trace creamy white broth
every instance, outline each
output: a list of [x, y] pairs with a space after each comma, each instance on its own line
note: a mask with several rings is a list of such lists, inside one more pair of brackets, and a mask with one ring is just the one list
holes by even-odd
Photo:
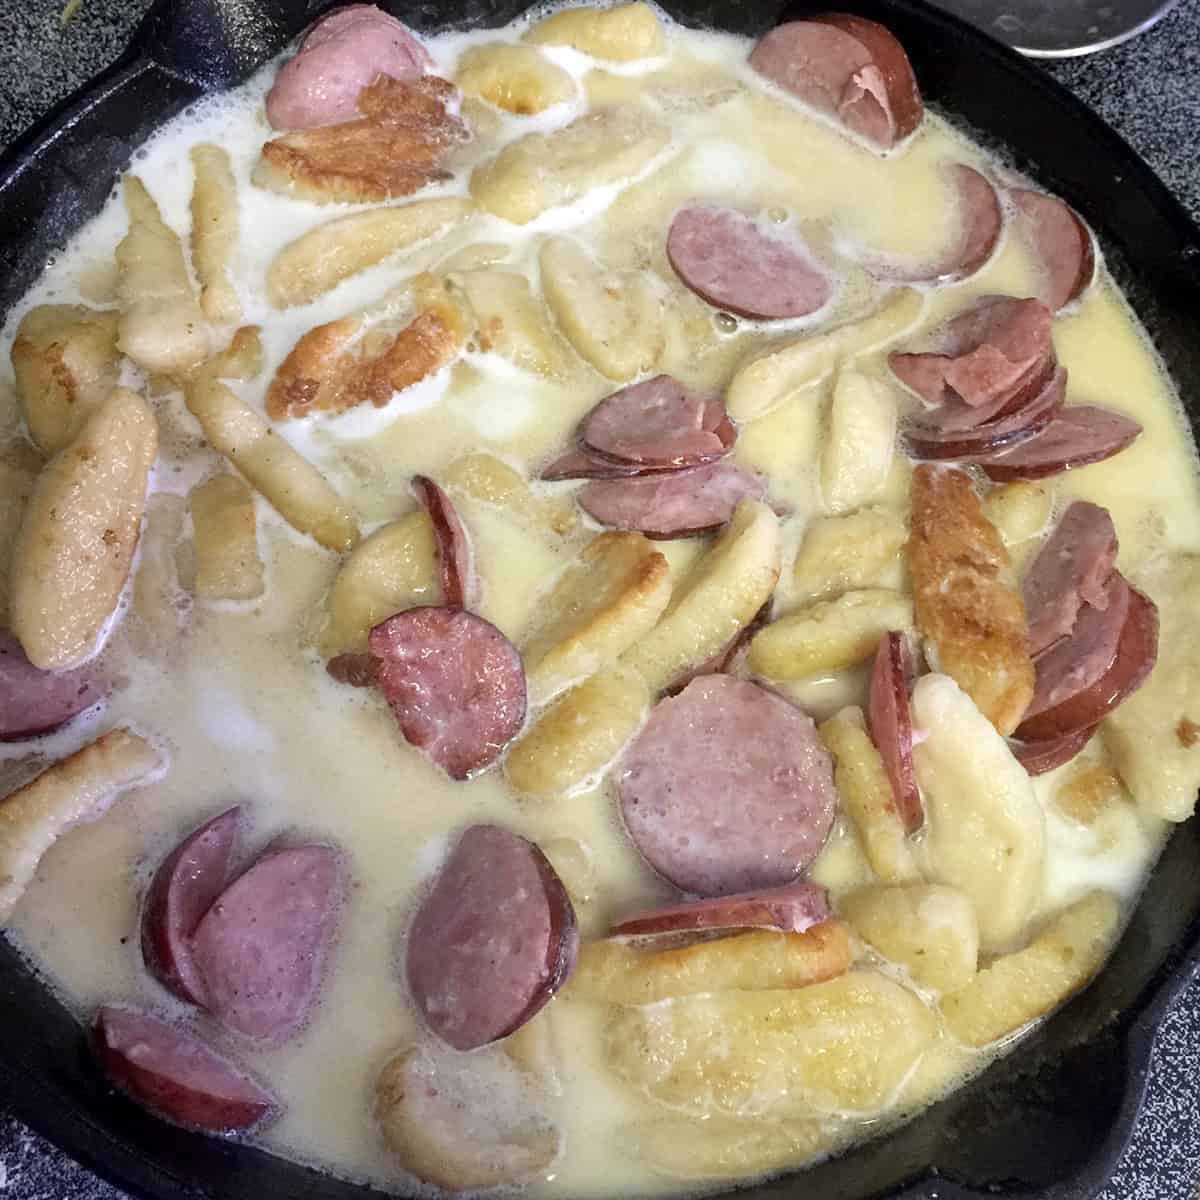
[[[123, 997], [187, 1015], [143, 970], [137, 939], [138, 902], [151, 870], [184, 833], [235, 801], [246, 805], [253, 851], [276, 839], [330, 841], [344, 850], [352, 881], [320, 1007], [301, 1036], [270, 1050], [234, 1039], [201, 1016], [197, 1026], [267, 1078], [286, 1102], [283, 1118], [257, 1138], [272, 1150], [381, 1187], [411, 1188], [414, 1182], [383, 1146], [370, 1111], [375, 1076], [389, 1052], [423, 1034], [399, 970], [404, 932], [423, 886], [464, 824], [492, 820], [588, 866], [584, 883], [564, 869], [585, 937], [602, 934], [611, 917], [674, 894], [639, 859], [621, 826], [608, 782], [549, 802], [518, 798], [497, 769], [457, 784], [405, 744], [382, 701], [331, 681], [317, 651], [325, 595], [339, 560], [288, 528], [261, 498], [255, 500], [268, 589], [253, 603], [192, 601], [170, 578], [177, 540], [186, 559], [187, 517], [171, 532], [170, 501], [221, 467], [176, 393], [156, 400], [163, 441], [138, 571], [159, 555], [171, 593], [129, 591], [104, 653], [120, 683], [105, 709], [36, 746], [48, 759], [72, 751], [106, 727], [128, 723], [168, 749], [172, 767], [164, 779], [123, 798], [103, 821], [69, 833], [46, 855], [14, 918], [13, 937], [77, 1012]], [[487, 130], [454, 158], [455, 178], [421, 195], [464, 194], [470, 166], [495, 154], [499, 141], [568, 124], [593, 102], [620, 102], [656, 88], [674, 140], [638, 179], [606, 188], [520, 227], [481, 212], [444, 237], [360, 273], [311, 304], [279, 312], [266, 301], [265, 269], [284, 244], [353, 206], [320, 207], [254, 188], [249, 176], [268, 131], [261, 104], [277, 63], [229, 95], [200, 104], [167, 125], [132, 162], [176, 232], [187, 235], [191, 145], [212, 139], [229, 151], [239, 186], [241, 241], [234, 277], [247, 322], [262, 325], [266, 364], [258, 379], [229, 386], [259, 410], [277, 365], [306, 330], [365, 305], [468, 244], [503, 243], [504, 265], [537, 280], [536, 251], [546, 233], [570, 231], [610, 267], [652, 268], [674, 285], [661, 245], [672, 211], [693, 197], [758, 209], [823, 245], [853, 244], [917, 261], [933, 259], [951, 238], [953, 205], [939, 168], [955, 160], [1005, 170], [936, 114], [898, 151], [880, 158], [779, 95], [749, 72], [745, 39], [670, 27], [666, 56], [617, 67], [562, 48], [546, 52], [581, 84], [580, 98], [530, 119], [493, 113]], [[279, 423], [278, 432], [320, 467], [370, 531], [414, 507], [407, 480], [478, 449], [494, 453], [532, 477], [594, 403], [616, 387], [578, 361], [565, 381], [542, 380], [477, 349], [382, 409]], [[1070, 373], [1070, 397], [1131, 413], [1145, 426], [1140, 440], [1113, 460], [1054, 480], [1059, 505], [1078, 495], [1109, 507], [1121, 539], [1120, 567], [1135, 580], [1142, 564], [1167, 550], [1200, 550], [1200, 497], [1193, 449], [1169, 380], [1123, 299], [1103, 272], [1099, 283], [1053, 327], [1059, 357]], [[559, 1000], [538, 1019], [553, 1035], [561, 1093], [551, 1103], [564, 1131], [564, 1152], [546, 1177], [527, 1186], [550, 1195], [635, 1194], [686, 1186], [653, 1173], [630, 1152], [629, 1127], [671, 1115], [624, 1084], [603, 1061], [603, 1007]], [[1131, 809], [1087, 829], [1062, 817], [1050, 800], [1075, 763], [1034, 781], [1048, 820], [1043, 914], [1098, 886], [1133, 901], [1160, 847], [1165, 827]], [[559, 539], [486, 504], [460, 502], [484, 582], [480, 613], [518, 642], [537, 614], [541, 594], [594, 530]], [[826, 385], [807, 389], [742, 429], [735, 459], [770, 476], [772, 497], [789, 506], [780, 597], [786, 605], [794, 548], [819, 505], [815, 469]], [[677, 353], [665, 368], [693, 387], [722, 389], [739, 359], [779, 331], [841, 322], [873, 307], [877, 294], [864, 272], [850, 267], [818, 319], [721, 329], [705, 306], [672, 291], [708, 328], [700, 354]], [[127, 225], [116, 196], [49, 268], [4, 328], [5, 349], [23, 312], [37, 303], [102, 301], [107, 265]], [[1033, 294], [1036, 266], [1011, 227], [994, 259], [968, 282], [930, 292], [922, 324], [927, 329], [981, 293]], [[909, 1113], [988, 1061], [944, 1039], [920, 1061], [895, 1098], [895, 1114]], [[871, 878], [853, 832], [842, 817], [812, 875], [837, 894]], [[788, 687], [818, 717], [865, 698], [865, 671]], [[466, 47], [520, 36], [521, 24], [506, 30], [445, 34], [428, 43], [446, 76]], [[704, 545], [693, 539], [662, 544], [677, 578]], [[739, 89], [712, 108], [687, 96], [698, 87]], [[908, 466], [896, 463], [889, 499], [904, 498]], [[853, 1120], [830, 1135], [829, 1150], [855, 1131]], [[29, 749], [9, 745], [2, 758], [17, 762]], [[570, 487], [538, 485], [547, 496], [569, 494]]]

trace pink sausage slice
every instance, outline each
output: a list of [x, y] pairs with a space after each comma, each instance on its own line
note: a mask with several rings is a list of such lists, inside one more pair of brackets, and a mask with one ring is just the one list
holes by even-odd
[[267, 119], [273, 128], [283, 130], [305, 129], [348, 121], [358, 117], [357, 99], [360, 92], [382, 74], [400, 80], [416, 79], [434, 64], [415, 34], [400, 22], [371, 5], [355, 4], [334, 11], [313, 25], [296, 56], [284, 64], [266, 98]]
[[[1055, 366], [1046, 383], [1027, 398], [1006, 406], [1006, 414], [978, 424], [968, 424], [963, 414], [977, 414], [980, 410], [961, 404], [947, 404], [911, 424], [906, 440], [910, 453], [915, 457], [933, 460], [957, 460], [971, 462], [1000, 450], [1014, 447], [1045, 429], [1062, 409], [1066, 397], [1067, 373], [1064, 368]], [[948, 427], [936, 428], [940, 419]]]
[[975, 459], [991, 479], [1002, 482], [1018, 479], [1040, 479], [1102, 461], [1115, 455], [1127, 447], [1140, 435], [1142, 428], [1138, 422], [1111, 410], [1085, 405], [1073, 405], [1065, 408], [1036, 436], [1011, 448], [1006, 448]]
[[97, 1012], [93, 1028], [93, 1049], [110, 1080], [142, 1106], [170, 1122], [212, 1133], [234, 1133], [255, 1127], [278, 1115], [280, 1105], [274, 1095], [256, 1080], [195, 1037], [150, 1014], [121, 1006], [104, 1006]]
[[569, 896], [548, 860], [534, 843], [495, 825], [482, 824], [467, 828], [436, 878], [411, 925], [406, 954], [406, 974], [412, 995], [432, 1032], [457, 1050], [470, 1050], [508, 1035], [532, 1018], [564, 984], [576, 962], [579, 940], [574, 911]]
[[927, 265], [915, 268], [864, 259], [863, 266], [876, 277], [908, 282], [949, 283], [963, 280], [978, 272], [991, 257], [999, 241], [1003, 226], [1003, 214], [997, 190], [983, 174], [964, 164], [952, 164], [945, 172], [956, 194], [959, 231], [954, 244], [937, 260]]
[[923, 823], [924, 815], [913, 764], [913, 728], [909, 698], [909, 682], [912, 671], [906, 639], [900, 631], [882, 634], [873, 666], [869, 697], [869, 723], [872, 740], [879, 752], [891, 785], [895, 808], [909, 833], [916, 831]]
[[208, 1009], [223, 1025], [237, 1033], [270, 1042], [283, 1042], [301, 1029], [314, 1007], [338, 924], [343, 896], [342, 872], [338, 854], [328, 846], [309, 845], [266, 853], [220, 895], [197, 927], [193, 940], [193, 960], [203, 980]]
[[635, 914], [611, 926], [610, 936], [638, 936], [739, 928], [767, 928], [790, 932], [801, 932], [828, 919], [831, 913], [825, 889], [809, 882], [801, 881], [768, 890], [682, 903]]
[[829, 281], [812, 262], [798, 241], [785, 240], [737, 210], [698, 205], [683, 208], [675, 215], [668, 232], [666, 251], [670, 264], [683, 283], [711, 305], [728, 312], [755, 319], [780, 319], [807, 316], [824, 306], [833, 291]]
[[1088, 604], [1103, 611], [1109, 601], [1106, 586], [1113, 569], [1118, 549], [1117, 534], [1108, 510], [1086, 501], [1074, 501], [1066, 511], [1053, 532], [1040, 549], [1024, 579], [1022, 588], [1029, 626], [1029, 652], [1035, 657], [1072, 631], [1081, 607]]
[[924, 110], [914, 74], [903, 47], [884, 26], [853, 14], [831, 13], [809, 20], [785, 23], [761, 38], [748, 60], [757, 72], [808, 105], [837, 119], [844, 127], [881, 149], [889, 149], [918, 127]]
[[668, 539], [691, 536], [718, 528], [728, 522], [740, 501], [747, 497], [761, 499], [765, 494], [765, 483], [760, 477], [728, 461], [688, 469], [625, 479], [592, 481], [582, 489], [578, 498], [581, 507], [600, 524], [611, 528], [639, 531], [654, 539]]
[[[1152, 670], [1157, 658], [1158, 616], [1155, 605], [1114, 570], [1107, 585], [1108, 603], [1104, 611], [1088, 606], [1082, 609], [1071, 636], [1056, 644], [1038, 658], [1034, 700], [1015, 736], [1026, 741], [1046, 740], [1093, 727], [1139, 687]], [[1118, 618], [1122, 619], [1115, 639], [1111, 631]]]
[[1031, 777], [1046, 773], [1071, 760], [1086, 746], [1097, 730], [1094, 726], [1060, 736], [1038, 741], [1023, 742], [1014, 740], [1009, 743], [1014, 755]]
[[584, 451], [620, 462], [660, 469], [700, 465], [721, 458], [731, 450], [737, 435], [721, 400], [696, 396], [669, 375], [662, 374], [622, 389], [605, 398], [586, 417], [579, 432]]
[[471, 542], [452, 501], [445, 491], [430, 478], [419, 474], [413, 478], [413, 486], [418, 498], [430, 516], [438, 548], [443, 602], [449, 608], [475, 608], [479, 602], [478, 576], [475, 569]]
[[406, 740], [424, 753], [454, 779], [463, 779], [491, 765], [520, 731], [526, 712], [526, 680], [520, 653], [496, 627], [472, 613], [447, 607], [417, 607], [397, 614], [375, 627], [369, 637], [370, 651], [380, 662], [377, 680]]
[[936, 353], [892, 353], [888, 358], [892, 370], [903, 383], [932, 405], [944, 405], [956, 402], [975, 408], [987, 405], [987, 417], [1001, 415], [1005, 404], [1018, 397], [1053, 354], [1050, 311], [1038, 300], [989, 295], [945, 324], [939, 339], [941, 345]]
[[204, 1007], [206, 1003], [203, 981], [193, 961], [191, 939], [204, 916], [227, 883], [242, 810], [235, 806], [216, 816], [186, 837], [158, 867], [143, 904], [141, 927], [141, 947], [146, 966], [164, 986], [184, 1000]]
[[1063, 201], [1033, 190], [1013, 189], [1010, 195], [1021, 216], [1020, 225], [1041, 265], [1044, 281], [1044, 299], [1051, 310], [1056, 312], [1077, 299], [1091, 284], [1095, 276], [1096, 261], [1092, 234], [1080, 217]]
[[814, 861], [830, 832], [836, 803], [831, 761], [809, 716], [789, 702], [756, 684], [726, 675], [709, 675], [692, 681], [679, 695], [659, 701], [618, 765], [617, 784], [624, 823], [634, 844], [651, 867], [680, 890], [704, 897], [731, 895], [789, 884]]
[[581, 447], [575, 447], [560, 455], [543, 468], [539, 477], [547, 481], [559, 481], [581, 479], [594, 479], [605, 480], [629, 478], [648, 473], [647, 469], [630, 463], [619, 462], [604, 458]]
[[105, 698], [106, 688], [96, 668], [91, 663], [72, 670], [56, 672], [39, 669], [30, 662], [16, 637], [7, 631], [0, 629], [0, 742], [11, 742], [34, 738], [51, 732]]

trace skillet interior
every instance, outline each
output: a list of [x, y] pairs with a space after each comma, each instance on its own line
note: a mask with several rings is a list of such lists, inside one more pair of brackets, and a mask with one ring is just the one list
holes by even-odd
[[[1178, 828], [1114, 957], [1095, 985], [976, 1081], [891, 1135], [799, 1176], [784, 1177], [744, 1193], [764, 1200], [805, 1195], [857, 1200], [996, 1196], [1088, 1197], [1106, 1180], [1129, 1134], [1142, 1096], [1154, 1030], [1171, 1000], [1200, 960], [1200, 826], [1195, 820]], [[1200, 232], [1140, 159], [1102, 122], [1035, 67], [958, 21], [915, 0], [867, 0], [840, 6], [879, 19], [895, 32], [911, 55], [926, 98], [1074, 205], [1100, 235], [1110, 268], [1155, 340], [1200, 431], [1200, 348], [1192, 315], [1200, 311]], [[0, 312], [18, 300], [53, 251], [103, 203], [131, 152], [154, 128], [198, 96], [241, 80], [303, 27], [321, 5], [298, 0], [158, 0], [126, 56], [106, 76], [54, 111], [0, 161]], [[205, 1138], [163, 1125], [111, 1091], [89, 1061], [77, 1024], [7, 946], [0, 941], [0, 1091], [15, 1113], [87, 1166], [133, 1193], [158, 1199], [284, 1195], [293, 1200], [363, 1200], [369, 1192], [243, 1146]], [[462, 23], [501, 25], [526, 9], [524, 0], [384, 0], [383, 5], [422, 31]], [[663, 6], [682, 21], [757, 35], [780, 19], [824, 5], [668, 0]]]

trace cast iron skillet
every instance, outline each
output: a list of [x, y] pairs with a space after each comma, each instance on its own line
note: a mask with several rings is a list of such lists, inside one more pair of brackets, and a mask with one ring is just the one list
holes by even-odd
[[[994, 1195], [1062, 1200], [1090, 1197], [1109, 1176], [1141, 1104], [1153, 1034], [1170, 1002], [1200, 964], [1200, 821], [1177, 829], [1110, 964], [1093, 986], [968, 1088], [957, 1092], [887, 1138], [866, 1144], [809, 1172], [768, 1182], [745, 1194], [764, 1200], [811, 1196], [856, 1200], [959, 1200]], [[1074, 205], [1099, 234], [1110, 267], [1154, 339], [1200, 428], [1200, 339], [1195, 336], [1195, 314], [1200, 312], [1200, 231], [1135, 153], [1086, 108], [1020, 56], [918, 0], [828, 1], [882, 21], [897, 34], [912, 58], [925, 97]], [[54, 111], [0, 161], [0, 312], [16, 302], [66, 237], [103, 204], [132, 151], [152, 130], [198, 96], [239, 82], [295, 35], [328, 0], [158, 0], [123, 59], [103, 77]], [[77, 1022], [0, 940], [0, 1096], [16, 1114], [91, 1169], [136, 1195], [157, 1200], [208, 1197], [368, 1200], [364, 1190], [248, 1147], [194, 1135], [159, 1122], [110, 1090], [88, 1059]], [[502, 25], [526, 9], [526, 0], [383, 0], [384, 6], [424, 32], [453, 24]], [[678, 19], [754, 35], [817, 4], [746, 3], [742, 0], [663, 0]]]

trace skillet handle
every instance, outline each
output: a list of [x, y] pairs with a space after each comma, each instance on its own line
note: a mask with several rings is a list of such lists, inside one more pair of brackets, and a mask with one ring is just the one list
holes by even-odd
[[134, 35], [133, 46], [163, 71], [207, 94], [239, 84], [267, 60], [275, 55], [309, 22], [309, 14], [321, 6], [318, 0], [303, 4], [288, 3], [284, 0], [156, 0]]

